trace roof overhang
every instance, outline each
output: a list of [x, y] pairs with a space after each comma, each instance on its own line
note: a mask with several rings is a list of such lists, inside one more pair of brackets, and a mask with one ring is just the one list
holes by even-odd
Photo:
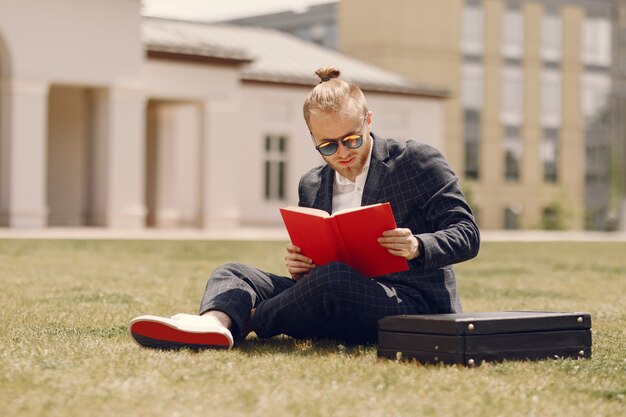
[[[370, 92], [396, 94], [403, 95], [445, 99], [451, 97], [450, 92], [446, 89], [416, 87], [412, 88], [397, 86], [385, 86], [368, 84], [367, 82], [360, 82], [357, 80], [350, 80], [359, 86], [363, 92]], [[268, 84], [310, 88], [316, 84], [314, 77], [303, 77], [284, 75], [252, 74], [244, 72], [241, 77], [242, 82], [250, 84]]]

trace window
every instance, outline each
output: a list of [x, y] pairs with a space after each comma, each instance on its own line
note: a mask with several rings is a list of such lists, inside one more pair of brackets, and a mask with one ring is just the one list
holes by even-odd
[[509, 9], [504, 12], [503, 25], [503, 31], [502, 54], [508, 58], [518, 58], [522, 57], [523, 47], [524, 30], [523, 25], [523, 16], [520, 10]]
[[465, 156], [465, 163], [464, 170], [465, 178], [472, 179], [478, 179], [480, 171], [480, 113], [478, 110], [470, 109], [466, 109], [464, 113], [464, 134]]
[[564, 230], [562, 211], [561, 207], [557, 204], [552, 204], [552, 205], [545, 207], [542, 212], [541, 225], [542, 229], [547, 230]]
[[560, 125], [561, 121], [561, 91], [562, 93], [560, 73], [554, 70], [546, 70], [542, 73], [541, 88], [541, 112], [542, 124], [545, 126], [556, 127]]
[[591, 18], [585, 20], [583, 30], [583, 63], [590, 65], [609, 66], [611, 62], [611, 22], [607, 19]]
[[544, 181], [553, 183], [558, 181], [558, 156], [559, 152], [558, 129], [554, 128], [543, 128], [543, 137], [540, 150], [541, 150], [541, 159], [543, 163], [543, 177]]
[[504, 229], [509, 230], [516, 230], [520, 228], [520, 219], [521, 209], [515, 206], [511, 206], [504, 209], [504, 220], [503, 225]]
[[583, 103], [583, 111], [588, 124], [589, 124], [601, 117], [602, 113], [607, 110], [609, 103], [611, 85], [611, 81], [609, 75], [593, 74], [587, 74], [583, 76], [583, 95], [582, 99]]
[[462, 36], [461, 42], [464, 54], [477, 55], [481, 54], [483, 47], [483, 11], [479, 6], [473, 5], [466, 5], [463, 11]]
[[505, 126], [505, 137], [503, 142], [503, 146], [505, 161], [505, 179], [508, 181], [519, 181], [520, 177], [520, 168], [523, 146], [521, 139], [520, 130], [519, 126]]
[[265, 138], [265, 147], [264, 188], [266, 200], [284, 200], [286, 197], [285, 192], [286, 188], [285, 184], [286, 174], [287, 146], [287, 140], [285, 136], [275, 135], [267, 135]]
[[483, 97], [483, 82], [482, 65], [477, 65], [467, 64], [463, 66], [462, 73], [463, 77], [462, 82], [462, 99], [464, 107], [478, 110], [482, 107]]
[[502, 122], [506, 125], [514, 125], [521, 124], [522, 120], [523, 94], [523, 81], [521, 69], [517, 67], [506, 67], [503, 72], [502, 105]]
[[542, 31], [541, 54], [543, 59], [547, 61], [557, 61], [561, 59], [562, 39], [562, 25], [560, 16], [553, 14], [544, 14], [542, 22]]
[[462, 97], [464, 109], [464, 134], [465, 160], [464, 173], [466, 178], [471, 179], [479, 179], [480, 130], [483, 87], [482, 70], [480, 66], [476, 65], [465, 65], [463, 68]]

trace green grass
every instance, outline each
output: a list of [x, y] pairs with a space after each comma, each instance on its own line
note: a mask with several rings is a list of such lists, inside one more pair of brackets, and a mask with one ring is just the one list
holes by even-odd
[[313, 343], [281, 337], [263, 341], [252, 337], [234, 351], [172, 352], [144, 350], [133, 343], [126, 332], [129, 319], [140, 314], [169, 315], [180, 312], [195, 312], [211, 269], [230, 260], [252, 264], [273, 272], [283, 273], [284, 242], [35, 241], [0, 240], [0, 415], [5, 416], [264, 416], [619, 416], [626, 412], [626, 302], [626, 243], [484, 243], [478, 259], [456, 266], [465, 311], [528, 310], [589, 311], [593, 321], [593, 357], [589, 360], [557, 360], [488, 364], [475, 368], [431, 366], [377, 359], [375, 346], [342, 347], [332, 342]]

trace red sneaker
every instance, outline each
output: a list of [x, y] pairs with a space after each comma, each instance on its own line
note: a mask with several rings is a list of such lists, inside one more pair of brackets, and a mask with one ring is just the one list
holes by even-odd
[[214, 317], [185, 314], [178, 314], [170, 318], [147, 315], [137, 317], [130, 321], [130, 334], [139, 345], [149, 348], [166, 349], [179, 349], [183, 348], [198, 349], [212, 348], [217, 349], [231, 349], [234, 342], [230, 330], [224, 326]]

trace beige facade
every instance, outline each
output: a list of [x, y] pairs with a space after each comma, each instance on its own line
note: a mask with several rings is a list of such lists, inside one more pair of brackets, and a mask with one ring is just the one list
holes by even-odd
[[[299, 178], [311, 168], [324, 163], [319, 154], [311, 151], [311, 139], [302, 118], [302, 102], [310, 87], [278, 86], [265, 83], [243, 82], [241, 90], [241, 100], [240, 109], [233, 121], [239, 132], [236, 159], [232, 161], [238, 166], [245, 167], [244, 173], [251, 174], [238, 176], [239, 202], [239, 211], [238, 216], [242, 224], [264, 224], [281, 222], [276, 217], [279, 208], [285, 205], [285, 200], [293, 204], [298, 201], [297, 190]], [[443, 100], [423, 99], [407, 96], [399, 96], [365, 90], [368, 107], [373, 113], [372, 131], [388, 137], [393, 137], [401, 140], [416, 139], [441, 149], [445, 149], [443, 125], [444, 121]], [[265, 163], [272, 158], [277, 158], [285, 161], [285, 198], [281, 199], [274, 196], [266, 197], [265, 186], [262, 181]], [[286, 148], [284, 155], [270, 155], [262, 149], [265, 144], [262, 139], [267, 138], [285, 138]]]
[[[598, 19], [588, 19], [583, 2], [566, 2], [487, 0], [406, 1], [340, 0], [338, 7], [339, 50], [397, 72], [413, 79], [443, 86], [451, 90], [453, 96], [446, 106], [446, 155], [463, 180], [478, 215], [480, 226], [485, 229], [516, 228], [550, 228], [581, 229], [585, 227], [585, 121], [607, 101], [609, 88], [608, 63], [588, 57], [583, 42], [607, 31], [596, 31], [595, 25], [604, 23]], [[466, 136], [470, 128], [463, 120], [468, 111], [476, 115], [477, 147], [473, 169]], [[478, 98], [464, 97], [468, 91]], [[549, 173], [551, 163], [557, 165]], [[594, 97], [601, 102], [594, 105]]]
[[519, 217], [519, 227], [528, 229], [541, 228], [544, 209], [552, 206], [563, 207], [563, 227], [570, 229], [582, 229], [584, 225], [584, 147], [582, 119], [580, 46], [576, 40], [581, 38], [580, 10], [565, 7], [562, 12], [563, 25], [568, 31], [564, 37], [563, 62], [561, 73], [563, 100], [560, 133], [560, 151], [557, 177], [559, 181], [555, 183], [544, 182], [541, 155], [542, 115], [541, 90], [541, 75], [542, 69], [540, 37], [543, 8], [541, 4], [525, 3], [522, 9], [526, 38], [522, 56], [520, 74], [523, 81], [522, 121], [520, 130], [522, 146], [519, 181], [506, 180], [503, 152], [504, 125], [508, 122], [503, 114], [503, 73], [505, 69], [505, 59], [502, 55], [502, 26], [504, 9], [502, 1], [489, 1], [484, 3], [485, 37], [484, 62], [484, 106], [482, 110], [479, 179], [467, 183], [473, 189], [482, 227], [489, 229], [506, 228], [506, 214], [508, 209]]
[[[402, 77], [281, 34], [257, 32], [243, 34], [238, 30], [168, 21], [158, 22], [141, 18], [139, 0], [43, 0], [35, 8], [24, 2], [0, 0], [0, 215], [0, 227], [97, 226], [114, 228], [175, 227], [207, 228], [281, 224], [278, 208], [297, 203], [297, 180], [305, 171], [323, 162], [313, 148], [300, 111], [304, 97], [314, 83], [313, 71], [320, 66], [336, 63], [350, 76], [376, 81], [365, 90], [374, 116], [374, 130], [403, 139], [416, 138], [445, 150], [442, 92], [417, 93], [412, 84]], [[277, 75], [271, 65], [288, 62], [280, 56], [287, 46], [303, 56], [294, 62], [307, 64]]]
[[463, 149], [458, 139], [461, 135], [462, 124], [459, 97], [457, 93], [460, 89], [459, 69], [462, 62], [460, 39], [462, 0], [431, 1], [427, 0], [397, 1], [341, 0], [338, 4], [338, 47], [340, 51], [388, 69], [392, 69], [413, 80], [433, 85], [440, 85], [453, 92], [452, 96], [447, 100], [445, 116], [446, 138], [446, 157], [455, 169], [462, 167]]
[[[141, 225], [145, 213], [140, 191], [143, 180], [143, 167], [136, 163], [123, 171], [117, 170], [129, 160], [143, 160], [143, 136], [142, 49], [139, 40], [140, 29], [139, 2], [115, 0], [110, 2], [46, 1], [33, 8], [28, 2], [2, 1], [0, 17], [0, 78], [1, 113], [0, 124], [0, 224], [13, 227], [40, 227], [52, 222], [83, 222], [87, 214], [96, 223], [125, 227], [135, 227]], [[71, 191], [74, 196], [68, 201], [50, 189]], [[114, 27], [117, 35], [114, 39], [102, 36]], [[86, 135], [91, 139], [90, 156], [84, 147]], [[88, 135], [87, 121], [96, 128]], [[60, 173], [57, 167], [62, 167], [68, 172]], [[59, 114], [58, 108], [67, 109]]]

